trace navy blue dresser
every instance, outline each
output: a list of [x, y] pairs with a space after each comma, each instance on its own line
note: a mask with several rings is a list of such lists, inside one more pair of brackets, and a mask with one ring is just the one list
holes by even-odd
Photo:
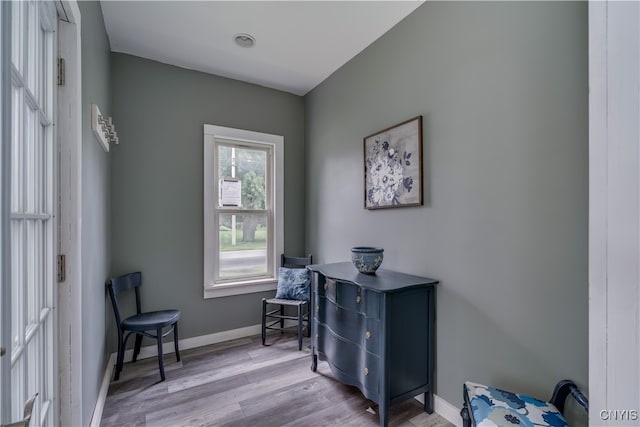
[[433, 412], [433, 387], [435, 352], [435, 290], [436, 280], [380, 269], [374, 275], [360, 274], [351, 262], [308, 266], [313, 273], [311, 298], [312, 370], [316, 372], [318, 359], [327, 361], [334, 375], [339, 381], [358, 387], [366, 398], [378, 403], [381, 427], [387, 425], [389, 406], [424, 392], [424, 410], [429, 413]]

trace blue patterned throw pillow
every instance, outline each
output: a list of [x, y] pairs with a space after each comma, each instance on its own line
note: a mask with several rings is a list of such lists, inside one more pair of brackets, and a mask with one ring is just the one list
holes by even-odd
[[309, 300], [310, 276], [310, 271], [305, 268], [300, 268], [296, 269], [280, 267], [279, 270], [276, 298], [282, 299], [301, 300]]

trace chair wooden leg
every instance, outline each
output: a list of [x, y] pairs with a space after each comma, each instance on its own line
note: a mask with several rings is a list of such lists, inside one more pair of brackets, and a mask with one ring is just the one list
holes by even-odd
[[122, 340], [122, 336], [123, 335], [119, 334], [118, 341], [118, 345], [117, 358], [115, 372], [114, 377], [114, 381], [118, 381], [120, 373], [122, 370], [123, 364], [124, 350], [124, 346]]
[[267, 304], [266, 299], [262, 299], [262, 324], [261, 333], [262, 343], [263, 347], [265, 345], [266, 337], [266, 316]]
[[303, 332], [303, 314], [302, 305], [298, 305], [297, 309], [298, 311], [298, 338], [299, 350], [300, 352], [302, 348]]
[[165, 375], [163, 363], [163, 353], [162, 332], [162, 328], [158, 328], [156, 331], [157, 337], [158, 359], [159, 368], [161, 376], [161, 381], [165, 381]]
[[462, 418], [462, 421], [463, 427], [471, 427], [471, 421], [469, 413], [469, 410], [466, 401], [465, 401], [461, 410], [460, 414]]
[[140, 351], [143, 335], [141, 334], [136, 334], [135, 344], [134, 349], [132, 362], [136, 362], [138, 356]]
[[[282, 318], [281, 317], [280, 322], [281, 334], [285, 333], [284, 332], [284, 319]], [[282, 304], [280, 307], [280, 315], [283, 316], [284, 316], [284, 307]]]
[[178, 322], [177, 322], [173, 325], [174, 331], [174, 345], [176, 357], [176, 359], [179, 363], [180, 359], [179, 349], [178, 338]]

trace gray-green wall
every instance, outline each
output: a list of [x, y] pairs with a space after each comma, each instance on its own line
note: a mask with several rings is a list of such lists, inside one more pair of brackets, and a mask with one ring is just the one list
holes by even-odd
[[103, 114], [110, 115], [111, 108], [110, 47], [105, 30], [100, 3], [91, 1], [78, 2], [81, 14], [82, 100], [82, 248], [82, 355], [82, 415], [83, 425], [89, 425], [97, 399], [108, 356], [105, 338], [105, 280], [109, 273], [111, 249], [110, 244], [111, 225], [110, 216], [110, 177], [109, 154], [104, 151], [94, 136], [90, 127], [91, 103], [97, 104]]
[[[437, 300], [437, 394], [460, 408], [463, 381], [472, 380], [548, 397], [556, 381], [568, 376], [585, 388], [588, 384], [588, 333], [587, 278], [588, 160], [587, 3], [519, 2], [427, 2], [305, 97], [306, 189], [306, 247], [320, 263], [348, 260], [350, 247], [361, 244], [385, 247], [383, 267], [441, 279]], [[369, 211], [363, 209], [363, 137], [417, 115], [424, 116], [424, 207]]]
[[[272, 292], [203, 300], [203, 124], [211, 124], [283, 135], [285, 142], [285, 252], [295, 254], [304, 254], [304, 106], [302, 97], [246, 83], [171, 66], [125, 54], [113, 53], [111, 59], [114, 121], [121, 143], [111, 151], [112, 274], [141, 270], [143, 275], [142, 297], [144, 310], [173, 307], [181, 309], [180, 339], [260, 324], [261, 297], [272, 296]], [[109, 330], [110, 348], [115, 351], [115, 331]]]

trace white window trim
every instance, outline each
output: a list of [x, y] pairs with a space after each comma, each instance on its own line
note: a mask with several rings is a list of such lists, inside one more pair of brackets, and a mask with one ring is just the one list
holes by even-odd
[[[205, 124], [204, 129], [204, 252], [204, 299], [213, 298], [275, 290], [277, 285], [277, 274], [280, 255], [284, 249], [284, 136]], [[217, 239], [213, 238], [216, 232], [214, 215], [216, 200], [212, 196], [215, 191], [215, 138], [224, 140], [256, 144], [268, 144], [273, 146], [273, 155], [275, 163], [272, 168], [271, 182], [274, 182], [275, 202], [273, 208], [274, 222], [273, 243], [270, 247], [272, 263], [270, 269], [273, 273], [273, 277], [229, 282], [215, 284], [215, 269], [210, 260], [215, 259]]]

